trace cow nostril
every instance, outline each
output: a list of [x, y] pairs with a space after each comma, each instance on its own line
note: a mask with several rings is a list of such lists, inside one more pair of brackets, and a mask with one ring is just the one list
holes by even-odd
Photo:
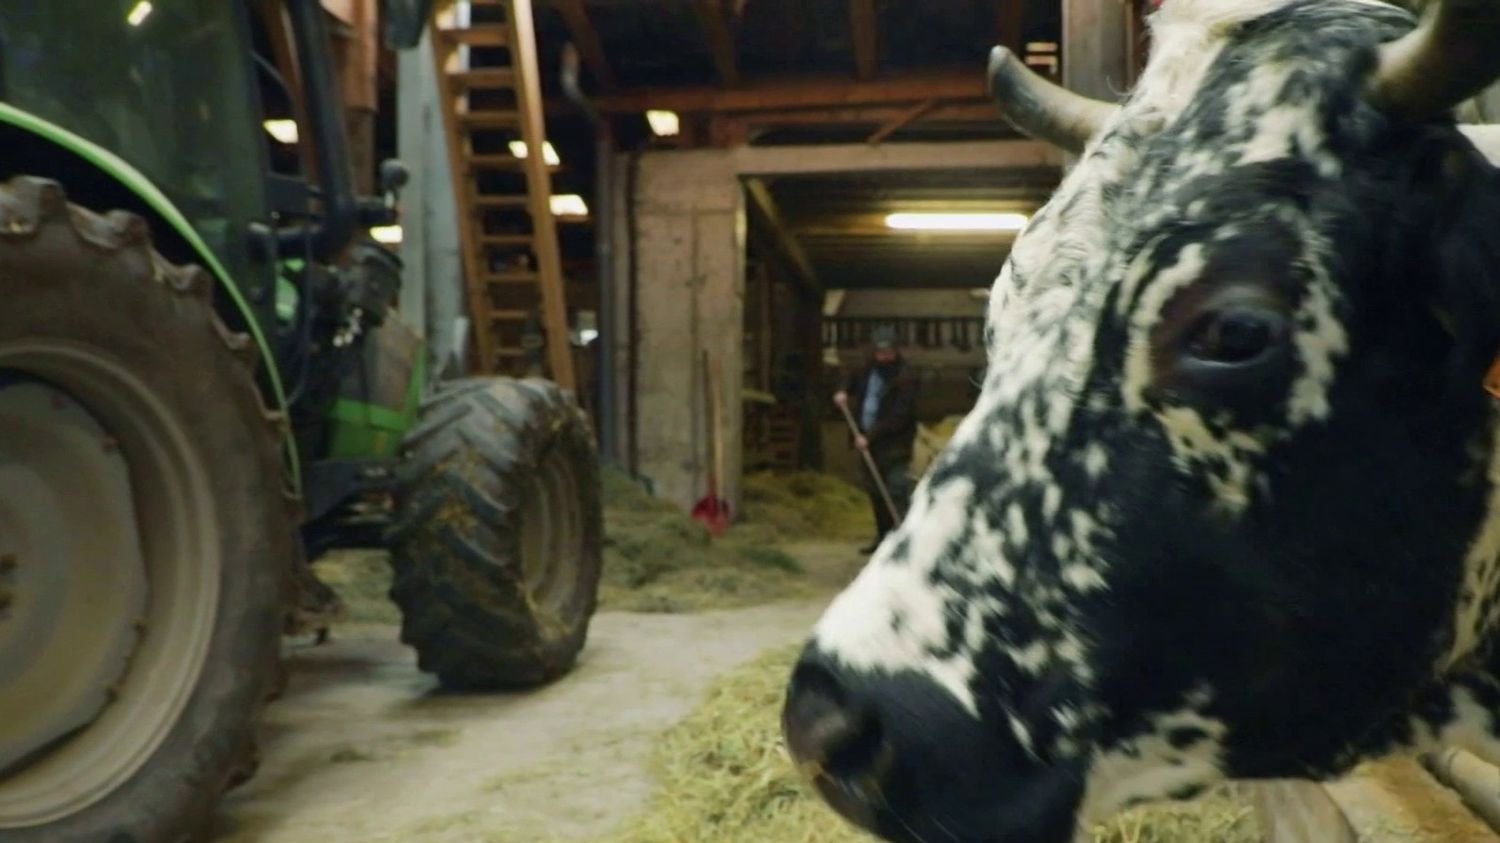
[[850, 781], [880, 771], [884, 735], [881, 723], [871, 708], [853, 703], [837, 680], [826, 670], [816, 665], [803, 664], [794, 673], [783, 716], [783, 726], [790, 752], [801, 763], [812, 765], [822, 773]]

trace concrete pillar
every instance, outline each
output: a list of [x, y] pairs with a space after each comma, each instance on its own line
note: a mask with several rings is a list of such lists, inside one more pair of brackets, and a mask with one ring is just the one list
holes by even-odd
[[403, 237], [401, 255], [405, 265], [399, 307], [405, 321], [427, 339], [429, 372], [461, 373], [464, 338], [457, 330], [467, 311], [455, 205], [441, 115], [436, 109], [438, 91], [430, 39], [425, 35], [419, 48], [398, 53], [398, 154], [412, 174], [401, 196]]
[[650, 152], [640, 158], [635, 185], [636, 335], [635, 358], [638, 470], [653, 481], [657, 495], [686, 507], [706, 493], [711, 457], [702, 361], [704, 350], [720, 361], [723, 383], [725, 477], [720, 480], [721, 493], [738, 513], [740, 500], [745, 216], [744, 197], [731, 154], [722, 150]]
[[1110, 101], [1119, 100], [1129, 87], [1127, 36], [1131, 11], [1127, 0], [1062, 0], [1063, 30], [1062, 46], [1063, 80], [1065, 87], [1080, 94]]

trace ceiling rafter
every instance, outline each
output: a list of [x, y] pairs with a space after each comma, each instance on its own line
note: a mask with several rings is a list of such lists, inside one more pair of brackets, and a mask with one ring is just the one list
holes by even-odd
[[593, 24], [584, 0], [552, 0], [551, 4], [559, 13], [588, 70], [602, 91], [612, 91], [617, 84], [615, 75], [597, 30]]
[[704, 31], [716, 72], [722, 84], [733, 87], [740, 84], [736, 46], [723, 0], [694, 0], [694, 7]]
[[849, 22], [857, 77], [864, 81], [874, 78], [878, 71], [879, 38], [878, 29], [878, 17], [874, 0], [849, 0]]

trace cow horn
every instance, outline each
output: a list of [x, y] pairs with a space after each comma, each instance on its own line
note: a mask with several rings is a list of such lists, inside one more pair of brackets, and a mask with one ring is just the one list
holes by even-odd
[[1076, 94], [1043, 78], [1026, 66], [1012, 51], [1001, 45], [991, 51], [987, 76], [990, 94], [1000, 107], [1006, 119], [1019, 131], [1074, 153], [1081, 152], [1088, 140], [1099, 131], [1118, 106]]
[[1380, 47], [1379, 63], [1372, 82], [1374, 101], [1388, 111], [1402, 118], [1421, 120], [1444, 112], [1479, 93], [1500, 75], [1500, 0], [1435, 0], [1418, 27], [1406, 35]]
[[1482, 154], [1494, 164], [1500, 167], [1500, 124], [1488, 125], [1464, 125], [1459, 127], [1460, 131], [1469, 139]]

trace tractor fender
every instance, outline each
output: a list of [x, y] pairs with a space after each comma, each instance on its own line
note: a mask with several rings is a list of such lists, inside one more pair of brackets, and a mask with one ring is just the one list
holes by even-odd
[[[140, 200], [151, 212], [152, 221], [169, 229], [155, 233], [158, 238], [173, 237], [192, 253], [193, 259], [207, 270], [222, 289], [254, 341], [271, 395], [266, 396], [268, 404], [289, 419], [285, 392], [271, 347], [243, 292], [223, 264], [177, 206], [144, 174], [114, 153], [59, 125], [0, 101], [0, 124], [25, 133], [44, 143], [71, 153], [96, 168]], [[284, 438], [285, 459], [293, 489], [301, 491], [301, 470], [295, 441], [288, 425]], [[61, 180], [66, 187], [66, 173], [38, 173]]]

